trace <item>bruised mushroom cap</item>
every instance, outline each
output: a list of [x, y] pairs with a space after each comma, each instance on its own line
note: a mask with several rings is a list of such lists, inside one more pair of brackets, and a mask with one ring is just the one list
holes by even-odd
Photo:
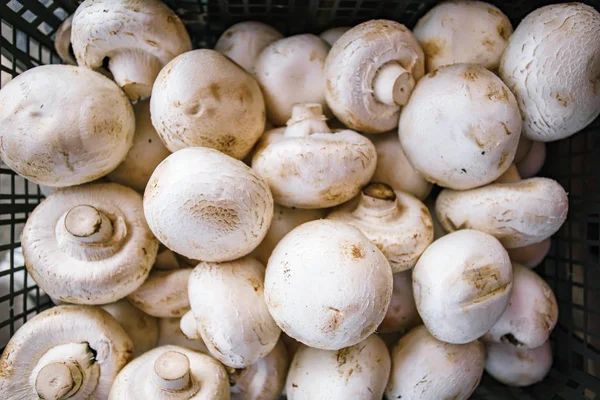
[[422, 254], [413, 271], [413, 288], [416, 306], [424, 323], [435, 338], [450, 343], [467, 343], [480, 337], [492, 328], [502, 315], [508, 305], [513, 285], [512, 268], [508, 254], [497, 239], [485, 233], [473, 230], [462, 230], [447, 235], [437, 240]]
[[567, 217], [568, 207], [568, 201], [567, 194], [559, 183], [551, 179], [545, 178], [532, 178], [512, 183], [498, 183], [475, 189], [463, 191], [443, 190], [438, 197], [436, 203], [436, 213], [445, 230], [450, 232], [466, 228], [479, 230], [487, 233], [495, 237], [507, 248], [521, 247], [540, 242], [550, 237], [561, 227]]
[[116, 82], [132, 100], [150, 96], [153, 84], [159, 72], [170, 60], [192, 48], [190, 39], [183, 24], [177, 15], [159, 0], [86, 0], [77, 9], [73, 19], [71, 40], [74, 52], [79, 65], [94, 69], [100, 68], [108, 57], [108, 68], [113, 75]]
[[55, 38], [54, 42], [56, 51], [60, 58], [64, 64], [73, 65], [77, 65], [71, 44], [71, 39], [72, 23], [74, 15], [71, 15], [65, 19], [56, 31]]
[[146, 281], [135, 291], [128, 296], [128, 299], [133, 305], [149, 315], [162, 318], [180, 317], [190, 308], [188, 296], [188, 279], [191, 274], [192, 268], [183, 268], [166, 271], [153, 270]]
[[391, 333], [402, 332], [423, 323], [422, 322], [415, 305], [412, 284], [412, 271], [404, 271], [393, 274], [393, 278], [394, 286], [390, 305], [384, 318], [377, 330], [378, 333]]
[[459, 63], [477, 64], [490, 70], [494, 70], [498, 68], [502, 54], [513, 31], [510, 21], [498, 8], [488, 3], [479, 1], [447, 1], [434, 7], [418, 21], [413, 32], [425, 52], [427, 72], [430, 72], [442, 66]]
[[385, 343], [376, 335], [371, 335], [363, 341], [355, 345], [335, 351], [316, 349], [304, 346], [298, 350], [291, 364], [286, 383], [286, 392], [288, 400], [318, 400], [341, 399], [382, 399], [390, 369], [390, 357]]
[[527, 178], [532, 177], [538, 174], [542, 168], [545, 162], [546, 156], [546, 146], [544, 142], [533, 142], [530, 150], [524, 158], [521, 161], [517, 163], [517, 168], [519, 172], [523, 178]]
[[[182, 318], [160, 318], [158, 321], [159, 332], [157, 346], [172, 345], [180, 346], [208, 354], [209, 352], [206, 346], [200, 337], [188, 338], [181, 329], [180, 325]], [[194, 330], [196, 325], [190, 310], [188, 311], [194, 323]]]
[[158, 319], [148, 315], [142, 311], [130, 304], [127, 300], [123, 299], [100, 307], [113, 316], [129, 336], [133, 342], [134, 350], [133, 357], [136, 357], [155, 347], [157, 344], [159, 331], [158, 328]]
[[32, 182], [52, 187], [67, 187], [93, 181], [115, 169], [125, 157], [132, 144], [135, 127], [135, 117], [129, 100], [110, 79], [86, 68], [62, 65], [46, 65], [31, 69], [14, 78], [0, 90], [0, 156], [9, 167]]
[[144, 212], [151, 230], [163, 244], [173, 251], [193, 259], [222, 262], [237, 259], [251, 252], [263, 239], [270, 225], [273, 213], [273, 199], [267, 184], [250, 168], [241, 162], [213, 149], [199, 147], [184, 149], [170, 155], [155, 170], [147, 186], [144, 196]]
[[155, 400], [173, 399], [183, 400], [191, 399], [198, 400], [230, 400], [228, 376], [226, 370], [218, 361], [207, 355], [179, 346], [168, 345], [155, 348], [130, 362], [118, 375], [110, 392], [109, 400]]
[[478, 341], [474, 341], [464, 344], [454, 344], [441, 342], [431, 335], [423, 325], [413, 329], [394, 346], [391, 352], [392, 365], [390, 377], [386, 390], [386, 398], [391, 399], [468, 399], [477, 387], [483, 374], [485, 359], [485, 349], [483, 344]]
[[326, 87], [325, 92], [327, 103], [337, 118], [349, 128], [368, 133], [381, 133], [396, 128], [401, 108], [406, 104], [416, 82], [424, 75], [424, 56], [420, 46], [410, 30], [400, 23], [387, 20], [371, 20], [358, 25], [348, 31], [336, 41], [328, 55], [325, 66]]
[[551, 239], [549, 238], [537, 243], [536, 243], [522, 247], [507, 249], [507, 251], [512, 261], [520, 264], [528, 268], [534, 268], [541, 264], [551, 248]]
[[336, 41], [346, 32], [352, 27], [343, 26], [341, 27], [336, 27], [328, 29], [322, 32], [319, 36], [319, 37], [325, 41], [331, 46], [333, 46]]
[[146, 279], [157, 254], [158, 244], [147, 225], [142, 210], [142, 197], [133, 190], [114, 183], [97, 183], [59, 190], [38, 205], [26, 222], [22, 237], [22, 244], [27, 270], [39, 287], [52, 297], [65, 302], [79, 304], [105, 304], [117, 301], [135, 291]]
[[505, 385], [516, 387], [522, 387], [531, 385], [542, 381], [549, 372], [552, 365], [552, 351], [549, 340], [541, 346], [534, 349], [528, 349], [518, 348], [510, 344], [496, 343], [490, 343], [486, 345], [487, 355], [485, 369], [493, 378]]
[[133, 348], [131, 340], [117, 321], [106, 312], [98, 308], [81, 306], [63, 305], [45, 311], [32, 318], [19, 329], [10, 340], [0, 358], [0, 389], [5, 400], [18, 400], [35, 398], [50, 399], [84, 399], [97, 400], [106, 399], [117, 373], [131, 359]]
[[329, 350], [336, 350], [356, 344], [374, 332], [383, 320], [391, 299], [393, 286], [392, 272], [385, 255], [356, 228], [343, 222], [328, 220], [319, 220], [305, 223], [288, 233], [275, 248], [269, 260], [265, 280], [265, 298], [269, 311], [282, 330], [291, 337], [311, 347]]
[[532, 140], [546, 142], [565, 138], [582, 129], [593, 121], [600, 113], [600, 13], [591, 6], [573, 2], [569, 3], [549, 5], [535, 10], [523, 19], [511, 37], [502, 58], [499, 70], [500, 76], [516, 96], [523, 116], [523, 134]]
[[293, 116], [288, 122], [288, 127], [267, 131], [257, 146], [252, 161], [252, 168], [268, 182], [276, 203], [286, 207], [311, 208], [325, 208], [340, 204], [354, 197], [371, 178], [376, 166], [376, 152], [374, 146], [368, 139], [356, 132], [347, 130], [332, 133], [327, 125], [320, 104], [303, 104], [294, 106]]
[[210, 147], [238, 159], [243, 159], [250, 151], [264, 131], [265, 123], [265, 103], [259, 86], [253, 77], [225, 56], [216, 51], [204, 49], [187, 52], [172, 61], [160, 72], [156, 80], [150, 102], [152, 122], [158, 133], [168, 149], [173, 152], [188, 147]]
[[399, 129], [401, 144], [411, 164], [428, 180], [441, 186], [456, 189], [469, 189], [492, 182], [501, 175], [512, 163], [518, 143], [521, 129], [521, 119], [517, 103], [512, 93], [496, 75], [480, 66], [467, 64], [456, 64], [443, 67], [427, 75], [419, 81], [401, 115]]

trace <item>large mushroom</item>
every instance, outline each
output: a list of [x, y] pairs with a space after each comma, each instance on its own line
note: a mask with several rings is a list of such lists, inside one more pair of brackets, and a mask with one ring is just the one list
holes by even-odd
[[192, 272], [192, 268], [179, 268], [181, 269], [163, 270], [155, 270], [151, 271], [147, 279], [141, 286], [128, 296], [128, 300], [135, 306], [147, 314], [155, 317], [164, 318], [181, 317], [190, 307], [188, 296], [188, 279]]
[[486, 349], [487, 356], [485, 366], [485, 371], [498, 381], [506, 385], [514, 387], [522, 387], [529, 386], [542, 381], [549, 372], [552, 366], [552, 352], [550, 341], [546, 341], [543, 345], [534, 349], [526, 349], [516, 347], [510, 344], [494, 343], [487, 344]]
[[377, 333], [394, 333], [406, 331], [422, 323], [415, 304], [412, 285], [412, 271], [402, 271], [394, 274], [393, 278], [394, 286], [391, 301], [385, 316], [382, 322], [377, 329]]
[[55, 38], [54, 42], [56, 51], [58, 55], [64, 64], [73, 65], [77, 65], [77, 64], [71, 43], [71, 39], [72, 23], [74, 15], [69, 15], [61, 24], [57, 30], [55, 34]]
[[158, 324], [158, 320], [152, 317], [130, 304], [125, 298], [116, 302], [101, 306], [102, 309], [110, 314], [121, 326], [130, 337], [134, 347], [133, 357], [136, 357], [155, 347], [157, 344], [159, 332]]
[[331, 46], [333, 46], [336, 41], [346, 32], [350, 29], [352, 28], [347, 26], [342, 26], [340, 27], [336, 27], [328, 29], [324, 31], [319, 34], [319, 37], [325, 41]]
[[190, 310], [181, 318], [162, 318], [158, 319], [158, 326], [159, 330], [157, 346], [172, 345], [180, 346], [204, 353], [208, 354], [209, 353], [208, 349], [200, 337], [199, 333], [195, 333], [192, 337], [187, 337], [181, 328], [181, 324], [184, 317], [189, 314], [193, 325], [193, 329], [196, 330], [196, 323]]

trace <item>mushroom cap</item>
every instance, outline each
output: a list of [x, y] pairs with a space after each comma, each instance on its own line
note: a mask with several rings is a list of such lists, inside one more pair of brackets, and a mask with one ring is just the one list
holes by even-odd
[[422, 323], [415, 304], [412, 285], [412, 271], [408, 271], [398, 272], [393, 275], [394, 286], [390, 305], [384, 318], [377, 330], [378, 333], [393, 333], [406, 331]]
[[450, 232], [466, 228], [485, 232], [497, 238], [507, 248], [521, 247], [540, 242], [548, 238], [558, 231], [566, 219], [568, 210], [568, 201], [567, 194], [559, 183], [551, 179], [545, 178], [531, 178], [512, 183], [498, 183], [475, 189], [465, 191], [443, 190], [438, 197], [436, 203], [436, 213], [444, 229]]
[[392, 365], [390, 377], [386, 390], [386, 398], [391, 399], [451, 399], [464, 400], [468, 399], [477, 387], [483, 374], [485, 359], [485, 349], [483, 344], [476, 340], [465, 344], [454, 344], [441, 342], [431, 335], [424, 326], [418, 326], [400, 339], [391, 352]]
[[100, 74], [86, 68], [62, 65], [45, 65], [33, 68], [17, 76], [0, 90], [0, 156], [9, 167], [32, 182], [51, 187], [67, 187], [93, 181], [115, 169], [125, 157], [132, 144], [135, 127], [135, 117], [129, 100], [113, 82]]
[[71, 44], [71, 38], [72, 24], [74, 13], [65, 19], [61, 24], [57, 30], [55, 34], [55, 38], [54, 42], [56, 51], [60, 58], [64, 64], [73, 65], [77, 65], [77, 61], [75, 60], [73, 50]]
[[184, 149], [170, 155], [156, 168], [147, 186], [144, 196], [144, 212], [151, 230], [164, 245], [173, 251], [193, 259], [218, 262], [233, 260], [250, 253], [262, 241], [270, 225], [273, 213], [273, 199], [267, 184], [250, 168], [243, 163], [214, 149], [198, 147]]
[[551, 247], [551, 239], [549, 238], [541, 242], [532, 244], [522, 247], [507, 249], [507, 250], [512, 262], [520, 264], [528, 268], [534, 268], [540, 265], [548, 253]]
[[486, 357], [485, 371], [495, 379], [505, 385], [516, 387], [522, 387], [531, 385], [542, 381], [549, 372], [552, 365], [552, 351], [549, 340], [541, 346], [534, 349], [528, 349], [518, 348], [510, 344], [496, 343], [488, 343], [486, 347], [487, 359]]
[[531, 149], [527, 154], [521, 161], [517, 163], [517, 168], [520, 174], [524, 178], [528, 178], [536, 176], [541, 170], [544, 165], [546, 157], [546, 146], [544, 142], [532, 142]]
[[128, 299], [133, 305], [149, 315], [160, 318], [181, 317], [190, 307], [188, 296], [188, 279], [191, 274], [192, 268], [183, 268], [165, 271], [157, 270], [151, 271], [146, 281], [135, 291], [128, 296]]
[[22, 244], [27, 270], [39, 287], [52, 297], [65, 302], [79, 304], [108, 304], [123, 298], [137, 289], [146, 279], [157, 254], [158, 242], [149, 229], [143, 214], [141, 196], [131, 189], [112, 183], [96, 183], [56, 191], [36, 207], [25, 224], [22, 236]]
[[422, 254], [413, 271], [413, 288], [416, 306], [423, 321], [429, 331], [436, 339], [451, 343], [463, 344], [475, 340], [488, 332], [500, 318], [508, 305], [513, 285], [512, 280], [512, 268], [508, 254], [497, 239], [485, 233], [473, 230], [461, 230], [447, 235], [437, 240]]
[[37, 315], [24, 324], [11, 338], [0, 358], [0, 389], [5, 400], [14, 400], [29, 399], [36, 395], [36, 372], [40, 372], [40, 360], [55, 348], [67, 345], [85, 344], [93, 356], [89, 363], [91, 367], [98, 370], [97, 382], [91, 383], [92, 387], [85, 398], [92, 400], [106, 399], [114, 379], [123, 366], [131, 359], [133, 350], [132, 341], [116, 320], [100, 308], [82, 306], [65, 305], [52, 308]]
[[131, 339], [133, 343], [134, 349], [133, 357], [136, 357], [155, 347], [157, 344], [159, 332], [157, 319], [145, 313], [131, 304], [125, 298], [114, 303], [104, 305], [100, 307], [114, 317]]
[[325, 98], [325, 75], [324, 70], [325, 60], [330, 48], [326, 42], [317, 36], [310, 34], [304, 34], [287, 37], [276, 41], [265, 47], [256, 60], [254, 68], [254, 74], [261, 87], [265, 100], [268, 119], [276, 126], [283, 126], [292, 116], [292, 109], [294, 104], [311, 103], [320, 103], [328, 114], [327, 104]]
[[573, 3], [556, 4], [538, 8], [523, 19], [511, 37], [502, 58], [499, 70], [500, 76], [516, 96], [523, 118], [523, 134], [532, 140], [548, 142], [568, 137], [591, 123], [600, 113], [600, 13], [591, 6], [573, 2]]
[[181, 318], [160, 318], [158, 321], [159, 332], [157, 346], [172, 345], [180, 346], [204, 353], [208, 354], [209, 352], [203, 341], [199, 338], [189, 339], [183, 332], [180, 327]]
[[337, 118], [351, 129], [369, 133], [382, 133], [397, 127], [401, 108], [398, 104], [390, 105], [377, 100], [373, 94], [375, 81], [380, 70], [386, 65], [397, 64], [408, 71], [415, 83], [424, 75], [424, 53], [410, 30], [398, 22], [387, 20], [370, 20], [356, 26], [349, 30], [336, 41], [328, 55], [325, 66], [325, 74], [326, 82], [325, 95], [329, 106]]
[[444, 2], [435, 6], [418, 21], [414, 29], [414, 34], [425, 52], [427, 73], [442, 66], [459, 63], [477, 64], [490, 70], [494, 70], [498, 68], [502, 54], [513, 31], [510, 21], [497, 7], [485, 2], [460, 0]]
[[263, 95], [256, 80], [239, 66], [217, 51], [202, 49], [188, 52], [174, 59], [159, 73], [154, 86], [150, 102], [152, 122], [158, 133], [168, 149], [173, 152], [188, 147], [210, 147], [238, 159], [243, 159], [250, 151], [264, 131], [265, 123], [265, 105]]
[[401, 115], [399, 129], [401, 144], [411, 164], [428, 180], [441, 186], [456, 189], [469, 189], [492, 182], [501, 175], [512, 163], [518, 143], [521, 129], [521, 118], [515, 97], [497, 76], [480, 66], [467, 64], [455, 64], [443, 67], [427, 75], [419, 81]]
[[270, 313], [283, 331], [291, 337], [311, 347], [327, 350], [336, 350], [356, 344], [374, 332], [383, 320], [391, 300], [393, 285], [392, 271], [383, 253], [363, 234], [356, 228], [343, 222], [328, 220], [317, 220], [300, 225], [285, 236], [275, 248], [269, 260], [265, 280], [265, 300]]
[[264, 48], [273, 42], [282, 39], [283, 35], [279, 31], [272, 27], [263, 23], [255, 21], [246, 21], [235, 24], [230, 27], [220, 36], [215, 45], [214, 49], [230, 58], [249, 73], [253, 72], [254, 66], [259, 55]]
[[269, 313], [264, 299], [263, 286], [265, 272], [264, 266], [254, 259], [247, 257], [221, 264], [203, 262], [196, 266], [189, 280], [189, 292], [191, 308], [197, 323], [197, 329], [212, 355], [227, 366], [235, 368], [245, 368], [267, 355], [277, 344], [281, 331]]
[[291, 364], [286, 383], [286, 392], [288, 400], [372, 399], [382, 399], [390, 369], [390, 357], [385, 343], [376, 335], [370, 335], [360, 343], [336, 351], [328, 350], [323, 350], [302, 346], [297, 352]]
[[336, 27], [328, 29], [319, 34], [319, 37], [329, 44], [331, 46], [333, 46], [336, 41], [346, 32], [350, 29], [352, 28], [348, 26], [343, 26], [341, 27]]

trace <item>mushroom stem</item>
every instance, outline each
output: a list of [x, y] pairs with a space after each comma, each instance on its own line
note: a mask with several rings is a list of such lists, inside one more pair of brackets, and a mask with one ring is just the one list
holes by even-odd
[[405, 69], [397, 62], [389, 62], [380, 68], [375, 77], [373, 84], [374, 95], [377, 100], [385, 104], [395, 106], [397, 105], [402, 106], [406, 104], [415, 85], [415, 81], [410, 72]]
[[111, 221], [104, 213], [92, 206], [88, 205], [80, 205], [74, 207], [67, 212], [64, 222], [64, 228], [74, 241], [86, 243], [99, 243], [108, 241], [113, 236], [113, 227]]
[[71, 361], [62, 361], [58, 362], [53, 362], [43, 367], [36, 376], [35, 385], [35, 389], [39, 397], [46, 400], [56, 400], [67, 399], [73, 396], [79, 389], [83, 381], [83, 375], [78, 365]]
[[396, 196], [393, 190], [389, 185], [381, 183], [371, 183], [362, 190], [358, 206], [354, 212], [355, 216], [368, 217], [375, 217], [379, 219], [395, 218], [400, 210], [398, 204]]
[[314, 133], [332, 133], [326, 122], [326, 117], [324, 116], [321, 104], [315, 103], [310, 104], [299, 104], [293, 106], [291, 119], [287, 121], [287, 127], [285, 130], [285, 136], [290, 137], [297, 137], [308, 136]]
[[174, 392], [181, 391], [187, 388], [190, 383], [190, 363], [188, 357], [180, 352], [172, 351], [167, 351], [157, 358], [154, 364], [154, 373], [152, 377], [153, 382], [162, 390]]
[[113, 75], [115, 81], [124, 91], [131, 100], [135, 101], [141, 98], [147, 98], [151, 96], [153, 84], [158, 74], [162, 68], [162, 63], [155, 56], [140, 50], [135, 50], [129, 49], [121, 51], [115, 53], [110, 57], [108, 67]]

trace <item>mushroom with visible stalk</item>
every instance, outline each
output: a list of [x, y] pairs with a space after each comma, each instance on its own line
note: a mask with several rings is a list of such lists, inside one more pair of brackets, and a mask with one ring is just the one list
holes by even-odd
[[108, 69], [112, 74], [115, 81], [133, 101], [151, 96], [154, 82], [162, 68], [175, 57], [192, 49], [191, 42], [185, 27], [177, 15], [159, 0], [86, 0], [77, 9], [73, 17], [71, 40], [76, 59], [79, 65], [94, 69], [100, 68], [108, 61]]
[[336, 41], [346, 32], [352, 28], [347, 26], [343, 26], [341, 27], [337, 27], [328, 29], [319, 34], [319, 37], [329, 44], [331, 46], [333, 46]]
[[267, 184], [250, 168], [242, 162], [211, 148], [196, 147], [180, 150], [167, 157], [155, 170], [145, 190], [143, 209], [150, 228], [159, 240], [169, 249], [186, 257], [199, 260], [220, 262], [234, 260], [248, 254], [259, 245], [268, 230], [273, 214], [273, 198]]
[[371, 20], [358, 25], [349, 30], [336, 41], [328, 55], [325, 66], [326, 89], [325, 94], [328, 104], [336, 117], [349, 128], [367, 133], [383, 133], [397, 127], [401, 108], [406, 105], [416, 83], [424, 75], [424, 57], [422, 49], [409, 29], [397, 22], [386, 20]]
[[184, 333], [180, 326], [184, 317], [189, 314], [190, 315], [194, 325], [194, 329], [196, 329], [196, 324], [190, 310], [181, 318], [162, 318], [158, 319], [158, 324], [159, 330], [157, 346], [172, 345], [180, 346], [204, 353], [208, 354], [209, 353], [208, 349], [198, 334], [193, 337], [187, 337]]
[[51, 195], [36, 207], [25, 224], [22, 236], [22, 244], [27, 270], [39, 287], [52, 297], [65, 302], [79, 304], [108, 304], [123, 298], [133, 292], [146, 280], [156, 256], [158, 248], [158, 242], [149, 229], [143, 216], [141, 196], [131, 189], [114, 183], [96, 183], [59, 190]]
[[549, 238], [537, 243], [536, 243], [522, 247], [507, 249], [508, 254], [513, 262], [520, 264], [528, 268], [534, 268], [539, 266], [548, 253], [551, 247], [551, 239]]
[[190, 309], [188, 294], [188, 279], [191, 274], [192, 268], [180, 268], [182, 269], [162, 270], [155, 270], [151, 271], [147, 279], [141, 286], [128, 296], [129, 302], [147, 314], [156, 317], [163, 318], [180, 317]]
[[414, 168], [430, 181], [444, 187], [463, 190], [485, 185], [497, 179], [511, 164], [515, 155], [521, 130], [521, 116], [514, 96], [506, 86], [496, 75], [480, 66], [467, 64], [453, 64], [431, 72], [419, 81], [401, 115], [399, 129], [401, 143], [407, 157]]
[[418, 199], [407, 193], [393, 190], [390, 186], [380, 183], [371, 183], [363, 189], [358, 197], [337, 207], [328, 215], [327, 219], [345, 222], [357, 228], [379, 248], [389, 261], [393, 273], [407, 270], [413, 267], [422, 253], [433, 241], [433, 224], [428, 209]]
[[81, 306], [66, 305], [55, 307], [38, 314], [23, 325], [11, 338], [0, 358], [0, 390], [5, 400], [18, 400], [35, 398], [48, 399], [84, 399], [97, 400], [106, 399], [117, 374], [132, 357], [133, 345], [130, 338], [114, 318], [100, 308]]
[[542, 381], [550, 371], [552, 364], [552, 351], [549, 340], [536, 349], [525, 349], [516, 347], [510, 344], [496, 343], [491, 343], [487, 344], [486, 349], [487, 357], [485, 365], [485, 371], [495, 379], [503, 384], [514, 387], [522, 387], [529, 386]]
[[357, 344], [373, 333], [382, 322], [391, 300], [393, 287], [392, 271], [384, 254], [358, 229], [346, 223], [332, 220], [320, 220], [305, 223], [294, 229], [279, 242], [269, 259], [265, 280], [265, 300], [269, 311], [281, 329], [289, 336], [311, 347], [327, 350], [336, 350]]
[[256, 147], [252, 162], [252, 168], [268, 182], [276, 203], [286, 207], [311, 208], [325, 208], [340, 204], [354, 197], [371, 178], [376, 166], [376, 151], [372, 143], [365, 137], [354, 131], [344, 130], [334, 133], [328, 127], [320, 104], [303, 104], [294, 106], [292, 119], [288, 121], [286, 128], [278, 128], [265, 133]]
[[71, 186], [90, 182], [111, 172], [122, 162], [132, 145], [135, 128], [135, 118], [131, 104], [122, 91], [109, 79], [86, 68], [62, 65], [45, 65], [28, 70], [13, 79], [0, 90], [0, 156], [9, 167], [32, 182], [55, 188]]
[[77, 65], [77, 64], [71, 43], [71, 39], [72, 23], [74, 15], [71, 15], [63, 21], [59, 27], [56, 32], [54, 41], [55, 49], [58, 55], [64, 64], [73, 65]]
[[527, 178], [535, 176], [539, 173], [543, 166], [545, 162], [546, 156], [546, 146], [544, 142], [532, 142], [530, 150], [517, 165], [517, 169], [523, 178]]
[[178, 400], [192, 399], [197, 400], [230, 400], [228, 376], [226, 370], [220, 363], [209, 356], [180, 346], [167, 345], [155, 348], [130, 362], [117, 376], [110, 391], [109, 400], [161, 400], [165, 399]]
[[464, 400], [468, 399], [478, 386], [483, 374], [485, 359], [485, 349], [483, 344], [476, 340], [463, 344], [454, 344], [441, 342], [431, 335], [424, 326], [418, 326], [400, 339], [391, 351], [392, 364], [390, 377], [386, 390], [386, 399], [449, 399]]
[[394, 284], [392, 296], [390, 304], [386, 314], [382, 322], [377, 329], [377, 333], [393, 333], [407, 331], [422, 323], [415, 304], [412, 285], [412, 271], [402, 271], [394, 274], [393, 279]]
[[123, 299], [113, 303], [104, 305], [100, 307], [114, 317], [132, 340], [134, 348], [133, 357], [136, 357], [155, 347], [157, 344], [159, 332], [157, 319], [145, 313], [132, 305], [127, 300]]
[[512, 267], [508, 254], [497, 239], [485, 233], [473, 230], [462, 230], [447, 235], [437, 240], [422, 254], [413, 271], [413, 290], [417, 309], [426, 327], [436, 339], [450, 343], [463, 344], [478, 339], [491, 329], [501, 317], [508, 305], [513, 287], [513, 278]]

